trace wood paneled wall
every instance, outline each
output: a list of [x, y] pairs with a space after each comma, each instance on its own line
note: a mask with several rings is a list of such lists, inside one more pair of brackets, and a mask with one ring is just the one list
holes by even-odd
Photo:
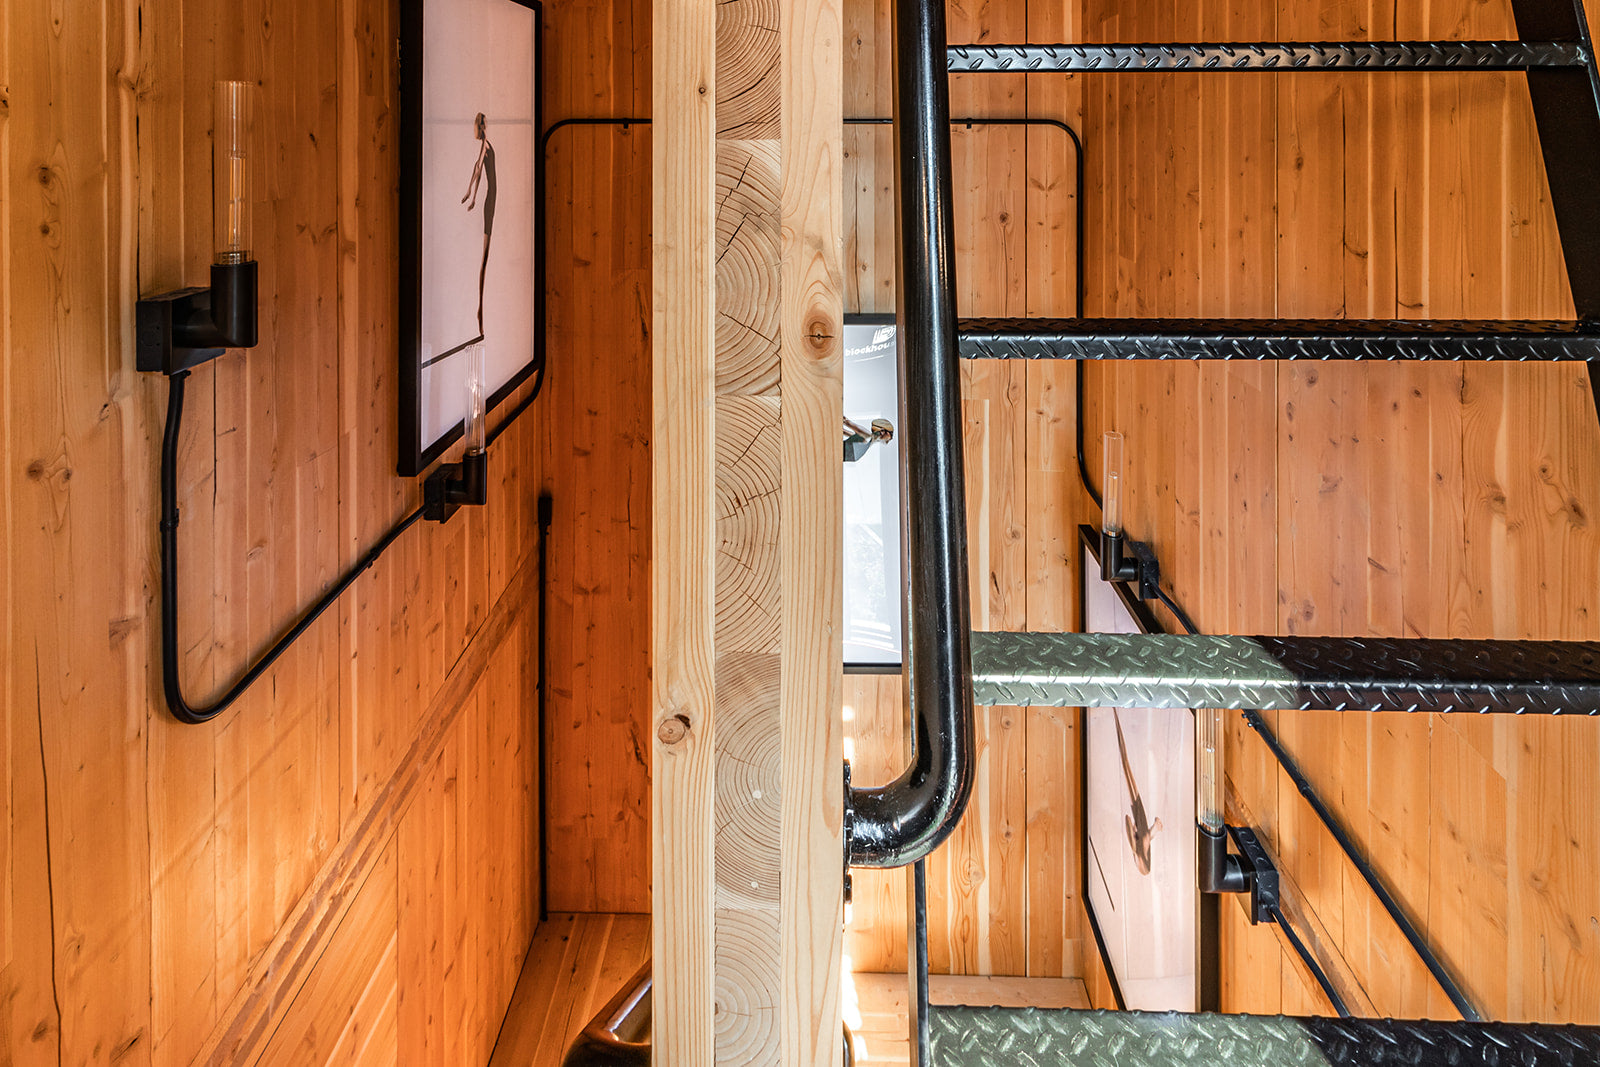
[[539, 405], [492, 448], [490, 506], [412, 528], [232, 711], [203, 727], [175, 723], [160, 698], [155, 489], [165, 383], [132, 369], [135, 297], [203, 280], [210, 253], [210, 82], [219, 77], [257, 79], [263, 88], [255, 253], [261, 264], [261, 345], [193, 372], [180, 450], [182, 671], [192, 696], [210, 696], [414, 504], [421, 486], [395, 477], [396, 5], [386, 0], [215, 3], [210, 0], [88, 0], [65, 5], [8, 4], [0, 18], [4, 85], [0, 367], [0, 671], [4, 813], [0, 834], [0, 1060], [15, 1063], [485, 1062], [535, 921], [535, 490], [539, 480]]
[[[930, 964], [937, 974], [1079, 976], [1084, 948], [1079, 900], [1078, 716], [1071, 710], [996, 708], [978, 710], [979, 768], [972, 806], [954, 837], [929, 860]], [[1075, 474], [1073, 371], [1068, 365], [993, 363], [963, 367], [968, 514], [973, 624], [979, 630], [1071, 630], [1076, 612], [1076, 526], [1085, 513]], [[1075, 307], [1076, 161], [1069, 136], [1053, 127], [976, 126], [952, 132], [959, 310], [962, 315], [1072, 315]], [[846, 309], [863, 312], [894, 312], [895, 243], [891, 132], [887, 127], [846, 127]], [[886, 783], [905, 766], [900, 679], [852, 675], [845, 680], [854, 781], [866, 785]], [[905, 969], [905, 873], [856, 871], [847, 953], [856, 972]], [[1078, 79], [983, 75], [952, 78], [951, 114], [961, 117], [1042, 117], [1079, 125]], [[846, 4], [846, 115], [891, 116], [891, 19], [887, 0], [853, 0]], [[948, 6], [950, 41], [1071, 40], [1078, 32], [1071, 4], [1036, 2]]]
[[[1202, 627], [1212, 632], [1595, 639], [1600, 546], [1591, 518], [1600, 502], [1600, 430], [1581, 365], [1092, 366], [1088, 397], [1092, 471], [1101, 429], [1128, 434], [1128, 529], [1155, 544], [1173, 591]], [[1563, 317], [1572, 313], [1523, 77], [1489, 76], [1102, 77], [1085, 81], [1085, 135], [1090, 147], [1089, 314], [1377, 317]], [[1589, 721], [1285, 712], [1268, 718], [1481, 1010], [1495, 1019], [1596, 1022], [1600, 1017], [1600, 858], [1600, 731]], [[1450, 1006], [1260, 742], [1234, 718], [1227, 756], [1231, 816], [1259, 827], [1315, 930], [1318, 952], [1381, 1014], [1451, 1016]], [[1085, 0], [1085, 40], [1495, 39], [1513, 33], [1504, 2], [1136, 3]], [[1251, 928], [1224, 903], [1223, 1008], [1256, 1012], [1326, 1010], [1266, 928]]]
[[[556, 132], [549, 142], [548, 333], [552, 368], [543, 449], [543, 479], [555, 506], [550, 558], [548, 731], [545, 742], [549, 789], [549, 890], [551, 911], [649, 912], [650, 908], [649, 632], [651, 399], [651, 127], [574, 126]], [[547, 62], [545, 124], [576, 117], [646, 117], [650, 116], [651, 6], [646, 0], [577, 0], [546, 4]]]

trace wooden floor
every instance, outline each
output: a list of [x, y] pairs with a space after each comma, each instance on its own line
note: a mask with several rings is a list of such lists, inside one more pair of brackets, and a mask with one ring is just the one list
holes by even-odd
[[[489, 1067], [557, 1067], [573, 1038], [650, 954], [649, 915], [555, 914], [538, 927]], [[845, 1015], [855, 1032], [857, 1063], [898, 1065], [909, 1064], [907, 982], [904, 974], [853, 973], [845, 998]], [[1081, 980], [932, 975], [929, 998], [936, 1004], [1089, 1008], [1088, 996]]]
[[[863, 972], [850, 975], [845, 989], [845, 1016], [855, 1035], [856, 1063], [878, 1065], [909, 1065], [908, 983], [905, 974]], [[933, 1004], [1019, 1007], [1029, 1005], [1041, 1007], [1086, 1009], [1090, 1006], [1084, 984], [1080, 979], [982, 977], [931, 975], [929, 996]]]
[[650, 954], [650, 919], [648, 915], [553, 914], [537, 929], [489, 1067], [557, 1067], [572, 1040]]
[[[537, 929], [489, 1067], [557, 1067], [572, 1039], [650, 954], [650, 921], [647, 915], [554, 914]], [[904, 974], [854, 973], [845, 996], [845, 1015], [855, 1031], [857, 1063], [900, 1065], [909, 1063], [906, 978]], [[936, 1004], [1089, 1008], [1085, 987], [1079, 979], [993, 978], [935, 975], [930, 978], [930, 998]]]

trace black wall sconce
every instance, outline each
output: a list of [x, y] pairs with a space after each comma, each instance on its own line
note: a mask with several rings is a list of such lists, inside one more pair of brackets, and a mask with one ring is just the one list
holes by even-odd
[[221, 695], [208, 704], [191, 704], [182, 691], [178, 655], [178, 449], [186, 382], [192, 369], [222, 355], [226, 349], [256, 346], [258, 314], [257, 264], [251, 257], [252, 216], [251, 145], [254, 135], [256, 88], [252, 82], [225, 81], [216, 84], [214, 103], [214, 257], [210, 287], [181, 289], [138, 301], [136, 311], [136, 368], [167, 376], [169, 391], [160, 467], [160, 522], [162, 665], [164, 698], [173, 717], [186, 724], [205, 723], [229, 709], [334, 602], [423, 514], [420, 507], [398, 523], [248, 666]]
[[[1200, 891], [1211, 894], [1249, 893], [1251, 923], [1274, 921], [1278, 905], [1278, 874], [1255, 834], [1247, 827], [1227, 827], [1223, 813], [1222, 711], [1215, 709], [1196, 710], [1197, 847]], [[1186, 613], [1160, 587], [1160, 569], [1154, 552], [1147, 543], [1126, 539], [1122, 525], [1124, 441], [1123, 434], [1113, 431], [1104, 434], [1104, 472], [1100, 556], [1101, 577], [1103, 581], [1126, 583], [1140, 600], [1158, 600], [1169, 608], [1187, 633], [1198, 632]], [[1229, 852], [1230, 836], [1239, 851]]]
[[1123, 434], [1113, 431], [1104, 434], [1104, 481], [1100, 551], [1101, 578], [1106, 581], [1126, 582], [1133, 586], [1139, 599], [1147, 600], [1159, 598], [1159, 565], [1152, 549], [1144, 542], [1126, 540], [1122, 526]]
[[[1248, 828], [1226, 826], [1223, 817], [1223, 747], [1225, 734], [1222, 709], [1196, 709], [1195, 714], [1196, 732], [1197, 842], [1200, 891], [1213, 894], [1250, 893], [1250, 923], [1271, 922], [1278, 903], [1278, 874], [1255, 834]], [[1230, 835], [1238, 848], [1237, 854], [1227, 850]]]
[[467, 366], [464, 381], [466, 404], [463, 425], [465, 450], [460, 463], [442, 464], [424, 481], [424, 518], [430, 521], [447, 522], [461, 506], [481, 506], [487, 503], [487, 454], [484, 344], [476, 341], [466, 347]]
[[211, 286], [180, 289], [137, 301], [136, 312], [136, 369], [174, 375], [218, 357], [228, 348], [250, 348], [257, 344], [257, 264], [251, 257], [250, 143], [255, 111], [255, 84], [241, 81], [220, 81], [215, 85], [213, 180], [215, 258], [210, 270]]
[[532, 369], [539, 374], [533, 389], [493, 431], [486, 432], [486, 376], [481, 345], [475, 346], [467, 379], [466, 451], [459, 463], [442, 465], [424, 482], [424, 502], [395, 524], [234, 679], [227, 689], [208, 704], [191, 704], [182, 691], [178, 651], [179, 512], [177, 483], [178, 453], [186, 381], [193, 369], [223, 354], [226, 349], [254, 347], [257, 342], [257, 266], [251, 255], [251, 150], [256, 104], [254, 83], [219, 82], [215, 92], [215, 136], [213, 177], [215, 252], [210, 287], [175, 290], [137, 301], [136, 365], [139, 370], [166, 375], [169, 392], [161, 455], [159, 536], [161, 571], [162, 672], [165, 701], [173, 717], [186, 724], [206, 723], [229, 709], [406, 531], [425, 518], [445, 522], [460, 507], [487, 503], [487, 448], [533, 403], [545, 381], [542, 350]]

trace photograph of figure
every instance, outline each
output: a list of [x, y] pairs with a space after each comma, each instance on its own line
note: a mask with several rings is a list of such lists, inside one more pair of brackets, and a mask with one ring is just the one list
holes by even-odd
[[475, 134], [481, 146], [474, 163], [468, 188], [462, 199], [470, 214], [478, 205], [478, 196], [481, 186], [483, 194], [482, 214], [483, 220], [483, 248], [478, 277], [478, 299], [477, 320], [480, 338], [483, 332], [483, 295], [492, 239], [497, 193], [497, 179], [494, 146], [487, 136], [486, 116], [480, 111], [474, 120]]
[[[1087, 898], [1123, 998], [1129, 1010], [1198, 1011], [1199, 905], [1195, 832], [1194, 714], [1188, 709], [1098, 707], [1085, 710], [1086, 752]], [[1115, 585], [1100, 580], [1098, 562], [1086, 552], [1083, 576], [1086, 632], [1134, 634], [1144, 630]]]
[[844, 462], [851, 463], [860, 461], [875, 443], [887, 443], [893, 440], [894, 430], [892, 423], [887, 418], [875, 418], [871, 420], [870, 428], [864, 428], [846, 416], [843, 421], [843, 430]]
[[421, 0], [421, 113], [406, 112], [406, 122], [418, 119], [415, 163], [402, 168], [402, 218], [415, 218], [417, 278], [401, 278], [402, 305], [414, 304], [415, 332], [402, 331], [402, 417], [415, 420], [416, 464], [459, 429], [464, 412], [466, 347], [482, 344], [486, 391], [492, 403], [529, 372], [536, 355], [538, 164], [538, 6], [530, 0]]

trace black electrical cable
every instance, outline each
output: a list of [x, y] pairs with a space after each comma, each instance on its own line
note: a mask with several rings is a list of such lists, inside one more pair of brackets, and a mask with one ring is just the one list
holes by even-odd
[[[177, 449], [188, 370], [169, 375], [169, 397], [162, 448], [160, 483], [162, 503], [160, 529], [162, 580], [163, 689], [170, 712], [181, 722], [200, 725], [227, 710], [365, 571], [371, 568], [391, 545], [424, 515], [420, 506], [392, 527], [352, 568], [273, 643], [220, 698], [211, 704], [197, 707], [189, 703], [182, 691], [178, 659], [177, 615], [178, 529], [180, 516], [177, 501]], [[486, 438], [491, 444], [531, 405], [541, 392], [545, 374], [541, 365], [535, 385], [526, 398]]]
[[[1076, 457], [1081, 485], [1097, 507], [1103, 508], [1102, 496], [1092, 483], [1088, 470], [1085, 453], [1084, 410], [1083, 400], [1086, 387], [1085, 360], [1075, 360], [1076, 389]], [[1080, 282], [1079, 307], [1079, 317], [1082, 317], [1082, 295]]]
[[538, 815], [540, 850], [539, 866], [540, 922], [548, 920], [548, 862], [549, 858], [548, 809], [548, 774], [542, 758], [547, 751], [547, 640], [548, 622], [547, 597], [548, 549], [553, 517], [553, 499], [550, 493], [541, 493], [537, 500], [537, 518], [539, 529], [538, 564], [537, 645], [537, 665], [538, 673], [536, 719], [536, 729], [538, 738], [539, 780]]
[[1466, 1022], [1479, 1022], [1483, 1019], [1435, 955], [1375, 870], [1358, 850], [1354, 841], [1323, 802], [1310, 782], [1257, 711], [1247, 710], [1242, 713], [1246, 723], [1260, 736], [1297, 789], [1361, 875], [1413, 949]]
[[389, 546], [423, 516], [420, 506], [384, 535], [367, 554], [275, 641], [218, 700], [208, 705], [194, 707], [184, 697], [180, 681], [177, 631], [177, 595], [179, 510], [177, 503], [177, 446], [188, 370], [169, 376], [169, 398], [163, 441], [160, 478], [162, 508], [160, 525], [162, 590], [163, 683], [168, 708], [181, 723], [198, 724], [210, 720], [231, 706], [309, 627], [366, 570], [372, 566]]
[[1158, 586], [1156, 590], [1158, 599], [1169, 609], [1186, 632], [1191, 635], [1197, 635], [1199, 631], [1185, 611], [1163, 590]]
[[544, 354], [540, 351], [535, 369], [536, 377], [532, 388], [524, 399], [518, 403], [494, 429], [486, 435], [485, 446], [491, 445], [538, 399], [545, 381]]
[[1276, 905], [1271, 905], [1270, 910], [1273, 919], [1286, 936], [1292, 947], [1310, 971], [1338, 1014], [1342, 1018], [1351, 1018], [1352, 1014], [1344, 1001], [1332, 985], [1330, 980]]

